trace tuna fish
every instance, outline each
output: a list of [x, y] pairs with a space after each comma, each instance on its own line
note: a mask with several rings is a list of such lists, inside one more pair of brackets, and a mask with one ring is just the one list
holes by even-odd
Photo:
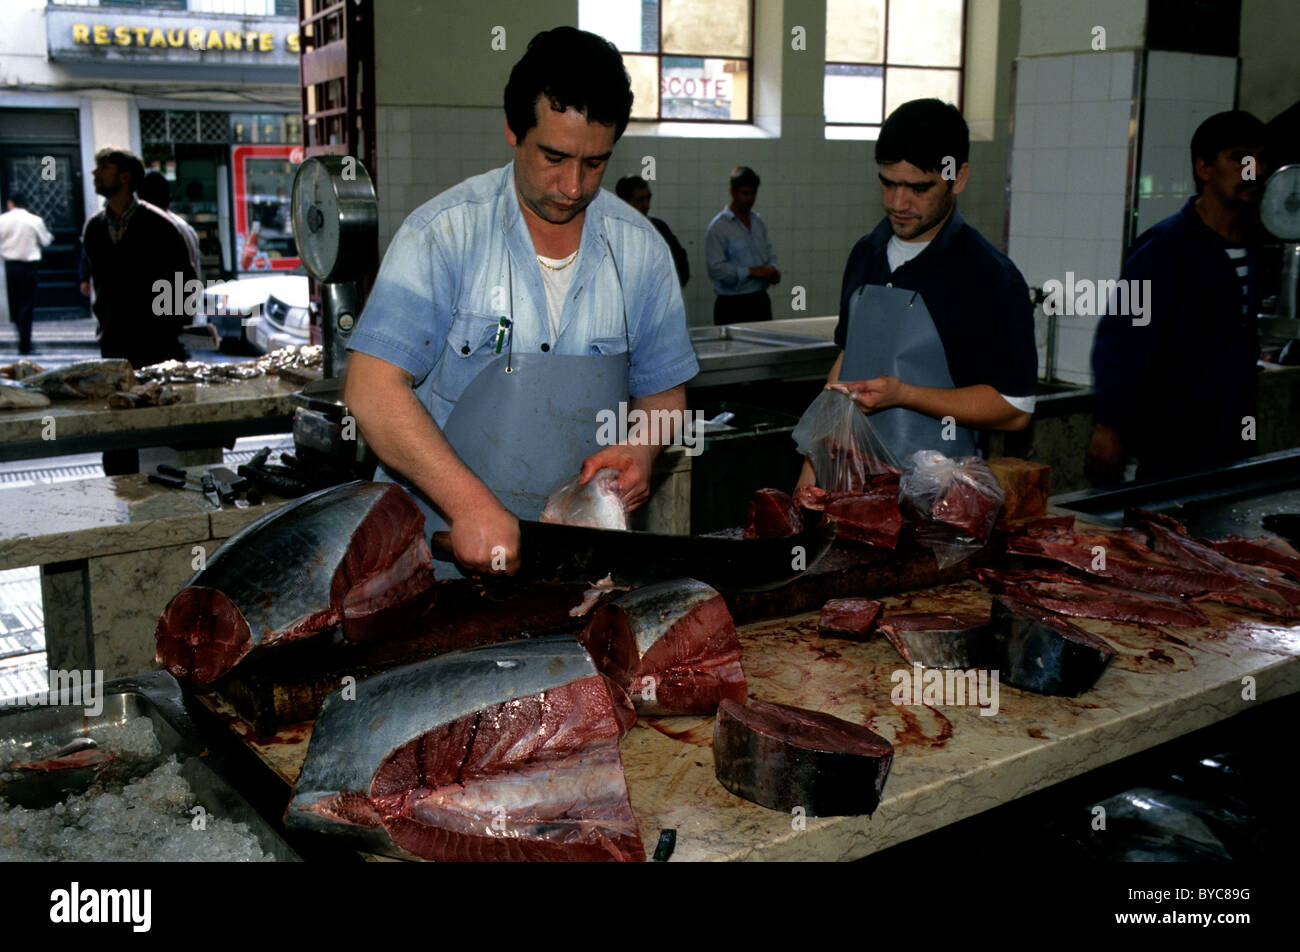
[[721, 595], [707, 584], [691, 579], [680, 579], [644, 586], [598, 607], [581, 638], [599, 669], [627, 692], [640, 715], [712, 714], [725, 697], [743, 703], [747, 696], [746, 680], [740, 664], [740, 646], [729, 610]]
[[628, 530], [627, 513], [618, 484], [621, 473], [612, 467], [598, 470], [585, 485], [579, 485], [576, 478], [557, 489], [549, 496], [539, 518], [543, 522], [602, 529]]
[[134, 373], [129, 362], [123, 359], [105, 359], [75, 363], [25, 378], [24, 383], [39, 389], [51, 397], [91, 399], [102, 399], [114, 393], [130, 390], [136, 382]]
[[976, 569], [976, 577], [996, 593], [1009, 595], [1018, 600], [1064, 615], [1122, 621], [1195, 627], [1209, 624], [1209, 619], [1195, 605], [1176, 596], [1139, 592], [1095, 580], [1085, 582], [1059, 571], [1042, 569], [1030, 572], [1000, 571], [988, 568]]
[[18, 383], [8, 379], [0, 378], [0, 409], [25, 409], [45, 407], [49, 406], [51, 402], [49, 397], [40, 390], [25, 383]]
[[1063, 617], [1005, 596], [994, 596], [992, 618], [998, 664], [1001, 681], [1022, 689], [1048, 695], [1078, 696], [1093, 686], [1116, 653], [1113, 647], [1100, 638], [1066, 621]]
[[797, 534], [803, 530], [803, 521], [799, 508], [789, 495], [779, 489], [758, 489], [751, 498], [744, 534], [744, 538], [765, 538], [786, 537]]
[[818, 633], [825, 637], [838, 637], [856, 640], [867, 640], [883, 607], [881, 602], [864, 599], [832, 599], [823, 605], [819, 618]]
[[759, 701], [747, 706], [725, 699], [718, 708], [714, 727], [713, 752], [716, 778], [732, 793], [770, 809], [791, 813], [797, 806], [808, 816], [870, 815], [878, 806], [892, 761], [893, 747], [888, 741], [863, 726], [819, 712]]
[[354, 643], [380, 637], [427, 608], [433, 582], [430, 551], [425, 540], [422, 514], [404, 490], [394, 484], [357, 482], [318, 491], [271, 512], [228, 539], [165, 608], [156, 628], [157, 657], [175, 676], [204, 684], [228, 672], [252, 651], [342, 628], [343, 637]]
[[567, 637], [533, 639], [447, 654], [358, 681], [353, 701], [336, 692], [327, 698], [315, 723], [305, 763], [286, 815], [287, 827], [342, 835], [375, 852], [440, 861], [579, 860], [645, 861], [644, 847], [628, 797], [618, 745], [621, 732], [617, 710], [603, 679], [582, 647]]
[[972, 614], [908, 613], [887, 616], [878, 622], [879, 629], [906, 661], [934, 668], [968, 668], [989, 666], [995, 658], [989, 616]]

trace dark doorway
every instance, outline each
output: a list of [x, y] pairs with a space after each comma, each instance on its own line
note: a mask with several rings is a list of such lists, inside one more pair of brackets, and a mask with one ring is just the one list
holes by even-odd
[[81, 231], [85, 221], [79, 139], [77, 133], [77, 112], [70, 110], [48, 110], [0, 109], [0, 197], [17, 190], [26, 196], [29, 211], [42, 217], [55, 238], [51, 246], [43, 250], [34, 314], [36, 320], [79, 319], [89, 317], [88, 300], [79, 292], [78, 271]]

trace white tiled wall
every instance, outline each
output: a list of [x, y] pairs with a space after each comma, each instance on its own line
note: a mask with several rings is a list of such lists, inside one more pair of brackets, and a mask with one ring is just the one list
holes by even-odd
[[1148, 53], [1141, 154], [1135, 196], [1138, 234], [1177, 211], [1195, 190], [1189, 148], [1195, 128], [1209, 115], [1234, 108], [1237, 62], [1236, 58], [1158, 51]]
[[[711, 324], [714, 297], [705, 271], [704, 238], [708, 222], [728, 201], [727, 181], [732, 166], [751, 165], [763, 179], [756, 207], [768, 224], [784, 279], [772, 292], [774, 318], [836, 314], [844, 265], [852, 245], [882, 218], [873, 141], [825, 141], [821, 120], [783, 117], [780, 138], [706, 139], [639, 136], [631, 131], [619, 141], [603, 185], [611, 190], [619, 177], [640, 172], [642, 156], [653, 155], [657, 172], [651, 214], [666, 221], [690, 255], [691, 279], [683, 293], [691, 324]], [[467, 177], [504, 165], [513, 157], [504, 139], [501, 109], [391, 106], [377, 107], [381, 247], [385, 247], [406, 215], [423, 202]], [[1002, 247], [1006, 212], [1005, 180], [1007, 131], [1002, 122], [995, 142], [972, 142], [970, 182], [959, 203], [966, 219], [997, 247]], [[796, 284], [806, 289], [806, 311], [791, 311], [791, 290]]]
[[[1017, 60], [1013, 114], [1009, 257], [1018, 265], [1031, 287], [1042, 287], [1047, 280], [1066, 281], [1066, 273], [1094, 280], [1119, 275], [1128, 166], [1135, 52], [1127, 50], [1041, 57]], [[1090, 383], [1089, 354], [1097, 317], [1065, 316], [1057, 318], [1056, 377], [1071, 382]], [[1046, 371], [1046, 321], [1039, 313], [1040, 370]]]

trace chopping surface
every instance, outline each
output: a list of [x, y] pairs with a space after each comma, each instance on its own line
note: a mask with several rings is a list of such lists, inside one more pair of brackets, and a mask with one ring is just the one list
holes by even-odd
[[[999, 685], [997, 715], [983, 717], [975, 706], [893, 705], [894, 672], [910, 673], [907, 664], [880, 635], [863, 644], [817, 636], [815, 612], [746, 625], [738, 629], [751, 698], [815, 709], [866, 725], [895, 744], [895, 759], [875, 816], [807, 819], [801, 829], [792, 817], [759, 807], [729, 793], [713, 777], [711, 717], [641, 718], [620, 744], [630, 796], [648, 852], [664, 827], [678, 830], [674, 860], [835, 860], [859, 858], [1215, 722], [1267, 700], [1300, 691], [1300, 626], [1273, 625], [1213, 603], [1200, 603], [1214, 624], [1200, 629], [1146, 626], [1074, 618], [1075, 623], [1106, 639], [1120, 652], [1093, 689], [1077, 699], [1040, 696]], [[269, 738], [258, 738], [214, 695], [204, 695], [204, 702], [221, 714], [287, 785], [294, 783], [306, 755], [311, 725], [294, 725]], [[883, 598], [887, 611], [987, 611], [991, 598], [984, 587], [969, 581]], [[1254, 678], [1255, 700], [1244, 700], [1242, 677]]]

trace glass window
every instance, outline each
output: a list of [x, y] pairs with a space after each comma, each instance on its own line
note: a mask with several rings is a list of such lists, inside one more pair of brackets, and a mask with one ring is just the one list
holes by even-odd
[[579, 26], [609, 39], [622, 53], [634, 93], [632, 119], [647, 120], [749, 122], [751, 112], [752, 0], [579, 0]]
[[[874, 138], [880, 124], [900, 104], [918, 98], [937, 98], [961, 107], [965, 12], [965, 0], [827, 0], [826, 60], [824, 82], [824, 111], [827, 138]], [[855, 131], [847, 126], [863, 126]]]

